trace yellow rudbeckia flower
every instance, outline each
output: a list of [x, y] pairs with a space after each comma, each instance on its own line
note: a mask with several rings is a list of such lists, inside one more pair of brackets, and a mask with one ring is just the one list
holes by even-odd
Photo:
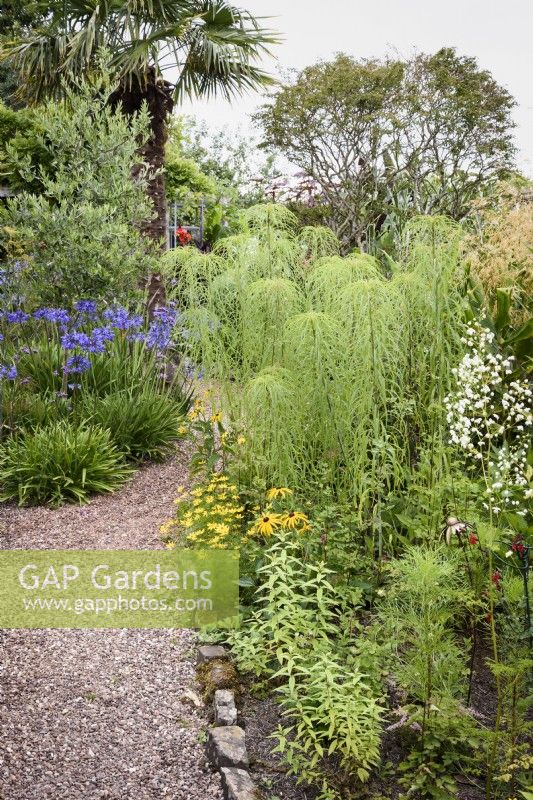
[[301, 530], [305, 530], [309, 528], [309, 521], [306, 515], [300, 512], [295, 511], [291, 511], [284, 514], [281, 519], [283, 527], [290, 529], [300, 528]]
[[282, 522], [279, 514], [266, 514], [254, 524], [254, 530], [264, 536], [270, 536], [274, 532], [275, 528], [281, 526]]
[[266, 496], [268, 501], [271, 501], [275, 499], [282, 498], [289, 496], [293, 494], [292, 490], [286, 487], [274, 487], [267, 491]]

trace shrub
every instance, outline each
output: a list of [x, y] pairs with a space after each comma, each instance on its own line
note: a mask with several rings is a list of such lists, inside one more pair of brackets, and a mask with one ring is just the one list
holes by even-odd
[[167, 393], [158, 393], [149, 388], [139, 393], [121, 391], [109, 394], [103, 397], [87, 396], [81, 403], [81, 413], [91, 421], [108, 430], [116, 446], [131, 460], [141, 460], [145, 458], [160, 460], [171, 451], [175, 442], [179, 437], [178, 429], [185, 409], [184, 404]]
[[[138, 146], [147, 136], [148, 118], [146, 109], [126, 118], [109, 104], [111, 88], [99, 77], [92, 86], [89, 82], [82, 83], [76, 92], [67, 92], [67, 104], [60, 104], [53, 100], [45, 104], [39, 112], [40, 142], [46, 156], [41, 160], [53, 162], [53, 171], [39, 173], [40, 193], [34, 194], [32, 184], [0, 209], [0, 219], [7, 230], [14, 230], [13, 243], [3, 241], [7, 255], [26, 263], [20, 274], [20, 293], [52, 305], [65, 302], [66, 297], [91, 296], [116, 300], [136, 293], [138, 284], [149, 272], [155, 257], [147, 239], [141, 236], [139, 225], [151, 216], [151, 207], [145, 196], [145, 171], [139, 162]], [[21, 163], [26, 173], [31, 172], [21, 155]], [[21, 249], [26, 258], [19, 259]]]
[[0, 452], [0, 500], [17, 499], [20, 505], [41, 503], [56, 506], [66, 502], [85, 503], [91, 493], [112, 492], [131, 476], [132, 470], [123, 464], [123, 456], [113, 443], [109, 432], [98, 426], [84, 424], [77, 426], [67, 421], [59, 421], [7, 441]]

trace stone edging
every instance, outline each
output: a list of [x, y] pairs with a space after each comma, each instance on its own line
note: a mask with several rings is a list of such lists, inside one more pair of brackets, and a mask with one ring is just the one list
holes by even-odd
[[[238, 723], [238, 715], [235, 699], [235, 689], [230, 685], [236, 678], [236, 673], [229, 661], [229, 654], [224, 647], [217, 645], [203, 645], [197, 649], [197, 666], [207, 693], [213, 692], [214, 723], [208, 734], [206, 749], [208, 762], [220, 772], [225, 800], [258, 800], [259, 794], [248, 771], [249, 763], [244, 730]], [[228, 662], [225, 671], [223, 662]]]

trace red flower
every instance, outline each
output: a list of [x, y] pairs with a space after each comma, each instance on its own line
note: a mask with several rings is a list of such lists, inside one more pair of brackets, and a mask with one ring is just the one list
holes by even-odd
[[187, 230], [180, 226], [175, 230], [176, 238], [181, 246], [188, 244], [192, 239], [192, 235]]
[[498, 590], [501, 588], [501, 583], [502, 577], [501, 573], [497, 570], [492, 574], [491, 579], [492, 582]]
[[518, 554], [520, 558], [524, 558], [527, 548], [521, 535], [516, 535], [513, 540], [511, 546], [512, 551]]
[[475, 545], [478, 544], [478, 538], [475, 533], [471, 533], [469, 537], [469, 542], [471, 545]]

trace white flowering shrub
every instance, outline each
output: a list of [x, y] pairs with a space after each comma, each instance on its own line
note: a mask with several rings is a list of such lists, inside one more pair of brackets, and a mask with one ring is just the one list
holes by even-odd
[[507, 508], [522, 516], [526, 515], [525, 501], [531, 497], [532, 491], [529, 487], [532, 470], [526, 463], [533, 417], [531, 402], [532, 392], [526, 381], [512, 380], [514, 356], [503, 356], [496, 348], [492, 331], [477, 325], [468, 328], [462, 340], [468, 349], [458, 367], [453, 370], [456, 381], [456, 391], [445, 399], [451, 444], [461, 450], [466, 459], [479, 463], [486, 483], [486, 500], [483, 505], [496, 514]]

